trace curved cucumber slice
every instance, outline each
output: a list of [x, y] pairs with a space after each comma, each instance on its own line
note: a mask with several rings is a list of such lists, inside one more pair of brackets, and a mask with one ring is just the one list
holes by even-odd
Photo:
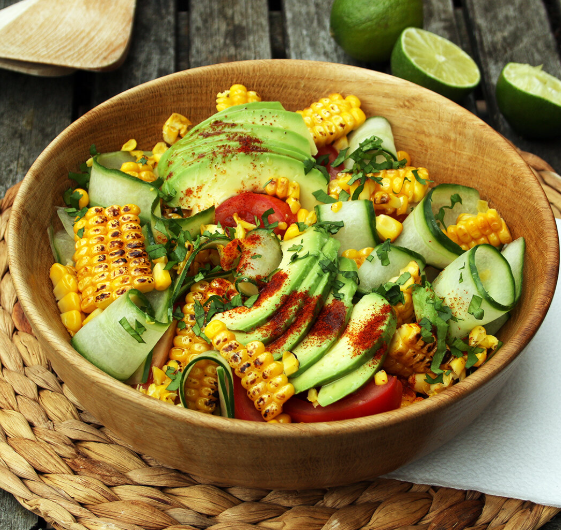
[[74, 238], [74, 233], [73, 229], [74, 221], [74, 217], [70, 215], [66, 212], [67, 207], [56, 207], [57, 214], [66, 232], [70, 237]]
[[390, 262], [388, 265], [384, 266], [378, 254], [384, 244], [377, 246], [367, 259], [358, 270], [358, 274], [360, 282], [358, 289], [360, 293], [366, 293], [370, 292], [389, 280], [389, 279], [399, 275], [399, 271], [413, 261], [417, 263], [422, 272], [426, 264], [424, 258], [419, 254], [411, 250], [390, 244], [387, 256]]
[[[386, 118], [379, 116], [369, 118], [355, 131], [348, 136], [349, 146], [349, 153], [353, 153], [359, 146], [361, 142], [373, 136], [375, 136], [382, 139], [382, 148], [392, 155], [397, 160], [397, 151], [395, 146], [393, 134], [391, 126], [389, 122]], [[345, 169], [351, 169], [354, 162], [351, 158], [345, 161]], [[378, 155], [376, 162], [380, 163], [385, 161], [384, 156]]]
[[[442, 184], [429, 191], [409, 216], [404, 220], [402, 234], [395, 240], [395, 244], [414, 251], [423, 256], [428, 264], [441, 269], [447, 266], [465, 251], [444, 234], [436, 220], [435, 215], [442, 209], [446, 226], [455, 222], [460, 212], [477, 214], [477, 204], [479, 200], [479, 194], [476, 189], [458, 185]], [[453, 195], [459, 195], [463, 203], [457, 203], [450, 209]]]
[[[153, 320], [142, 308], [149, 307], [149, 302], [141, 292], [133, 289], [128, 291], [121, 296], [99, 315], [79, 330], [71, 340], [73, 347], [84, 357], [93, 364], [114, 378], [124, 381], [130, 377], [142, 363], [167, 329], [168, 325]], [[134, 338], [120, 323], [124, 318], [134, 329], [137, 322], [146, 329], [139, 336], [141, 342]]]
[[179, 393], [182, 406], [187, 408], [187, 401], [185, 397], [185, 385], [190, 372], [198, 361], [209, 360], [218, 364], [217, 371], [217, 376], [221, 415], [230, 418], [235, 418], [234, 408], [233, 377], [231, 369], [227, 361], [222, 357], [218, 351], [209, 351], [196, 357], [188, 363], [182, 373], [179, 389]]
[[519, 300], [522, 291], [523, 281], [524, 256], [525, 252], [525, 239], [521, 237], [507, 245], [503, 248], [502, 253], [505, 259], [509, 262], [514, 280], [515, 284], [515, 303]]
[[73, 258], [75, 251], [75, 243], [74, 238], [69, 236], [65, 230], [61, 230], [54, 234], [52, 244], [53, 242], [53, 248], [55, 252], [55, 257], [58, 263], [60, 263], [64, 265], [73, 264]]
[[[104, 206], [134, 204], [138, 206], [141, 211], [139, 215], [142, 225], [151, 221], [151, 208], [158, 195], [156, 187], [149, 183], [128, 175], [120, 170], [107, 167], [103, 164], [114, 165], [114, 159], [124, 151], [102, 155], [97, 155], [93, 160], [88, 192], [90, 200], [90, 206]], [[132, 159], [132, 155], [127, 155]]]
[[380, 242], [376, 230], [376, 222], [374, 209], [371, 200], [356, 200], [343, 202], [341, 207], [336, 213], [332, 209], [332, 204], [323, 204], [315, 207], [318, 221], [323, 222], [338, 222], [343, 221], [344, 225], [337, 233], [331, 236], [340, 242], [339, 257], [345, 250], [352, 249], [361, 249], [367, 247], [374, 247]]
[[510, 265], [497, 249], [490, 245], [484, 244], [474, 247], [459, 257], [441, 272], [434, 282], [433, 287], [435, 294], [444, 300], [445, 305], [449, 306], [457, 322], [449, 321], [449, 328], [448, 337], [453, 338], [465, 338], [474, 326], [490, 323], [511, 309], [515, 301], [515, 285]]

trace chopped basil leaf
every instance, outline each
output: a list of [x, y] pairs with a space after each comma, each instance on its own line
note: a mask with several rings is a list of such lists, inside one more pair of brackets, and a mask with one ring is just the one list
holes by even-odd
[[[126, 317], [123, 317], [119, 322], [119, 323], [128, 334], [139, 343], [145, 343], [145, 342], [140, 335], [140, 333], [135, 329], [131, 326]], [[136, 322], [135, 321], [135, 326], [140, 323]], [[142, 327], [144, 326], [139, 325]]]
[[84, 189], [88, 189], [90, 177], [90, 173], [81, 173], [69, 172], [68, 177], [72, 180], [76, 181], [80, 187]]
[[163, 257], [167, 255], [167, 251], [165, 246], [161, 244], [153, 244], [155, 245], [150, 245], [146, 247], [146, 250], [149, 256], [152, 261], [159, 258]]
[[424, 317], [418, 324], [421, 330], [421, 337], [425, 343], [429, 344], [434, 342], [434, 337], [432, 331], [432, 324], [428, 318]]
[[170, 270], [179, 262], [175, 261], [167, 261], [169, 262], [165, 265], [164, 270]]
[[347, 153], [349, 149], [349, 147], [342, 149], [339, 153], [336, 159], [331, 164], [333, 168], [334, 168], [342, 164], [348, 157], [347, 158]]
[[396, 281], [395, 283], [400, 286], [404, 285], [411, 277], [411, 273], [409, 272], [403, 272]]
[[85, 230], [84, 228], [80, 228], [77, 232], [78, 237], [81, 238], [82, 238], [84, 234], [84, 230]]
[[370, 255], [366, 257], [366, 261], [371, 262], [372, 262], [374, 258], [374, 254], [372, 252]]
[[387, 282], [379, 287], [373, 291], [384, 297], [390, 304], [390, 305], [394, 306], [400, 303], [405, 303], [404, 295], [400, 288], [400, 286], [395, 283], [391, 282]]
[[303, 249], [303, 245], [292, 245], [291, 247], [286, 250], [290, 251], [298, 252]]
[[274, 209], [270, 208], [263, 213], [261, 217], [261, 221], [265, 229], [271, 230], [277, 227], [279, 223], [278, 222], [278, 221], [271, 223], [269, 223], [268, 218], [270, 215], [274, 215], [275, 213]]
[[429, 384], [434, 384], [443, 383], [443, 373], [439, 373], [434, 379], [429, 376], [431, 375], [427, 374], [426, 373], [425, 381]]
[[354, 283], [359, 284], [359, 281], [358, 272], [354, 271], [339, 271], [339, 274], [344, 277], [351, 279]]
[[349, 200], [350, 195], [347, 191], [343, 190], [341, 190], [338, 197], [339, 201], [345, 202]]
[[468, 313], [472, 315], [476, 320], [482, 320], [484, 316], [484, 310], [480, 307], [482, 303], [482, 298], [476, 295], [473, 295], [468, 309]]
[[388, 254], [391, 250], [391, 239], [386, 239], [376, 250], [376, 254], [378, 258], [381, 262], [382, 266], [386, 266], [390, 265], [390, 260]]
[[177, 328], [181, 330], [186, 328], [186, 323], [182, 320], [178, 322], [177, 327]]
[[171, 391], [175, 391], [179, 389], [182, 376], [181, 372], [174, 370], [172, 366], [168, 366], [165, 373], [171, 380], [170, 384], [166, 388], [166, 390]]
[[304, 232], [308, 227], [304, 222], [296, 222], [298, 229], [300, 232]]
[[424, 179], [419, 176], [418, 171], [417, 169], [414, 170], [412, 170], [412, 172], [416, 180], [422, 185], [426, 185], [428, 181], [429, 182], [434, 182], [431, 180]]
[[173, 318], [177, 320], [182, 320], [184, 317], [185, 316], [180, 307], [179, 306], [174, 310], [173, 314]]
[[212, 343], [204, 333], [203, 330], [205, 323], [205, 314], [204, 310], [202, 306], [198, 300], [196, 300], [194, 305], [195, 319], [195, 323], [192, 329], [195, 334], [196, 335], [204, 339], [208, 344]]
[[453, 194], [450, 198], [451, 202], [450, 206], [442, 206], [439, 210], [439, 212], [435, 215], [435, 219], [440, 223], [444, 230], [448, 230], [444, 222], [444, 218], [445, 214], [444, 209], [453, 209], [457, 203], [463, 204], [461, 196], [458, 194]]
[[317, 190], [312, 193], [315, 198], [319, 201], [325, 204], [329, 204], [337, 202], [337, 200], [332, 197], [329, 196], [325, 191], [320, 189], [321, 190]]
[[333, 235], [338, 233], [341, 228], [344, 227], [344, 221], [319, 221], [314, 226], [314, 230], [319, 231], [324, 231], [325, 233]]
[[262, 255], [258, 254], [255, 254], [250, 257], [252, 259], [258, 259], [262, 258]]
[[334, 263], [328, 259], [323, 259], [319, 261], [319, 264], [321, 268], [324, 273], [330, 273], [328, 272], [336, 273], [338, 270]]
[[92, 144], [89, 149], [90, 155], [93, 157], [99, 154], [96, 148], [95, 144]]
[[201, 272], [199, 272], [195, 275], [194, 280], [195, 283], [200, 281], [204, 279], [205, 278], [205, 274]]
[[476, 354], [481, 353], [485, 351], [484, 349], [476, 346], [472, 347], [469, 347], [467, 351], [467, 359], [465, 367], [467, 369], [472, 368], [479, 360], [479, 359]]

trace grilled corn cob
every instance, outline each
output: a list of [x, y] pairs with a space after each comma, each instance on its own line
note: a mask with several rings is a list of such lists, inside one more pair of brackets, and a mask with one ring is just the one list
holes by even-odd
[[350, 249], [346, 250], [342, 253], [342, 257], [345, 257], [353, 260], [356, 264], [359, 269], [365, 261], [368, 256], [375, 250], [371, 247], [366, 247], [360, 250]]
[[90, 313], [98, 307], [105, 308], [128, 290], [133, 288], [143, 292], [148, 292], [154, 289], [154, 280], [149, 259], [145, 249], [144, 240], [138, 216], [140, 209], [135, 205], [124, 205], [126, 206], [93, 207], [88, 210], [85, 217], [74, 223], [76, 249], [73, 259], [76, 264], [78, 289], [82, 295], [81, 310], [86, 313]]
[[260, 96], [254, 91], [248, 91], [244, 85], [239, 84], [235, 84], [230, 87], [230, 89], [216, 95], [216, 107], [218, 112], [219, 112], [233, 106], [253, 102], [261, 101]]
[[344, 98], [340, 94], [334, 93], [313, 103], [307, 108], [302, 111], [296, 111], [302, 115], [305, 123], [312, 136], [317, 147], [322, 147], [327, 144], [331, 144], [356, 129], [363, 124], [366, 118], [364, 113], [360, 108], [361, 102], [356, 96], [350, 95]]
[[81, 311], [81, 298], [78, 289], [78, 284], [75, 271], [73, 267], [54, 263], [50, 270], [50, 276], [53, 286], [53, 290], [61, 315], [61, 321], [72, 337], [82, 327], [83, 315]]
[[[370, 178], [366, 180], [363, 191], [359, 194], [359, 199], [370, 199], [377, 214], [382, 213], [392, 217], [397, 217], [405, 215], [410, 211], [411, 207], [422, 199], [428, 190], [428, 182], [421, 184], [412, 171], [416, 171], [420, 179], [429, 180], [428, 171], [424, 168], [408, 167], [384, 170], [368, 176], [379, 178], [381, 182], [376, 182]], [[340, 191], [344, 190], [352, 195], [361, 183], [358, 181], [351, 185], [347, 184], [352, 177], [351, 173], [340, 173], [338, 177], [330, 182], [328, 186], [328, 194], [338, 200]]]
[[207, 325], [204, 331], [214, 346], [228, 362], [237, 375], [241, 380], [242, 386], [247, 390], [247, 394], [266, 421], [272, 420], [281, 414], [283, 405], [294, 393], [294, 388], [286, 376], [283, 363], [274, 360], [272, 354], [266, 351], [262, 342], [258, 341], [251, 342], [244, 346], [235, 340], [235, 335], [227, 329], [224, 323], [218, 320], [214, 320]]
[[[192, 328], [195, 323], [195, 302], [197, 301], [207, 310], [206, 301], [212, 296], [218, 296], [229, 300], [238, 293], [229, 281], [219, 278], [208, 282], [203, 280], [192, 285], [185, 299], [185, 305], [181, 308], [184, 315], [182, 320], [185, 324], [184, 329], [177, 328], [173, 342], [174, 346], [170, 349], [169, 358], [178, 364], [178, 368], [181, 372], [188, 363], [201, 354], [212, 349], [205, 340], [194, 333]], [[215, 410], [218, 398], [217, 392], [216, 363], [206, 360], [201, 360], [192, 368], [186, 381], [185, 394], [187, 401], [187, 408], [211, 414]]]
[[490, 244], [496, 247], [500, 247], [504, 244], [512, 242], [512, 237], [506, 224], [495, 209], [489, 209], [485, 213], [481, 212], [475, 215], [464, 213], [459, 215], [457, 219], [456, 225], [449, 226], [445, 232], [447, 236], [464, 250], [468, 250], [479, 244]]
[[402, 325], [398, 328], [391, 341], [383, 367], [388, 373], [403, 377], [409, 377], [416, 373], [426, 374], [430, 369], [430, 365], [436, 348], [436, 339], [431, 343], [425, 343], [422, 338], [420, 326], [414, 322]]

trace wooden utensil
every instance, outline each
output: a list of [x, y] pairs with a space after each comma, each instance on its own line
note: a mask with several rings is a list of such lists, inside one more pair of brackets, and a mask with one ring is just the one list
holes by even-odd
[[[129, 46], [136, 0], [24, 0], [0, 11], [0, 58], [24, 63], [0, 63], [0, 67], [40, 75], [63, 75], [70, 72], [59, 69], [111, 70], [118, 67], [124, 59]], [[40, 67], [27, 63], [38, 63], [52, 67]]]
[[[388, 75], [343, 65], [297, 61], [268, 60], [223, 64], [180, 72], [140, 86], [107, 101], [72, 124], [49, 145], [27, 174], [12, 210], [9, 232], [10, 271], [21, 303], [55, 370], [89, 412], [127, 443], [167, 464], [220, 484], [287, 489], [322, 487], [356, 482], [386, 473], [439, 447], [461, 431], [490, 403], [512, 372], [513, 362], [538, 329], [549, 307], [557, 279], [559, 250], [555, 223], [544, 192], [530, 169], [510, 143], [468, 111], [429, 90]], [[119, 149], [128, 138], [136, 138], [143, 149], [150, 149], [161, 137], [161, 126], [172, 112], [180, 112], [196, 123], [215, 113], [214, 95], [235, 83], [242, 83], [258, 92], [264, 100], [281, 101], [288, 110], [299, 110], [331, 92], [357, 95], [367, 116], [383, 115], [391, 122], [397, 146], [411, 154], [415, 165], [429, 168], [430, 178], [438, 182], [457, 183], [475, 187], [503, 215], [515, 237], [525, 236], [527, 243], [523, 296], [508, 323], [498, 335], [505, 345], [476, 372], [443, 393], [406, 408], [374, 416], [329, 423], [273, 425], [215, 417], [172, 406], [146, 396], [109, 377], [82, 358], [70, 345], [68, 335], [61, 323], [48, 274], [53, 260], [46, 233], [56, 215], [53, 207], [61, 203], [61, 194], [69, 185], [66, 172], [76, 170], [80, 162], [88, 158], [91, 143], [102, 153]]]

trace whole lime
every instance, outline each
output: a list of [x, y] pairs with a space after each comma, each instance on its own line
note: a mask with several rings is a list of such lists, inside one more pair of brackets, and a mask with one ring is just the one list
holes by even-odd
[[330, 21], [330, 31], [332, 36], [348, 55], [358, 60], [368, 62], [384, 62], [389, 60], [394, 45], [403, 29], [407, 27], [423, 27], [423, 0], [335, 0], [332, 6]]
[[535, 139], [547, 139], [561, 136], [561, 80], [543, 71], [541, 66], [535, 67], [527, 64], [509, 63], [503, 68], [496, 86], [496, 97], [499, 108], [514, 130], [524, 137]]

